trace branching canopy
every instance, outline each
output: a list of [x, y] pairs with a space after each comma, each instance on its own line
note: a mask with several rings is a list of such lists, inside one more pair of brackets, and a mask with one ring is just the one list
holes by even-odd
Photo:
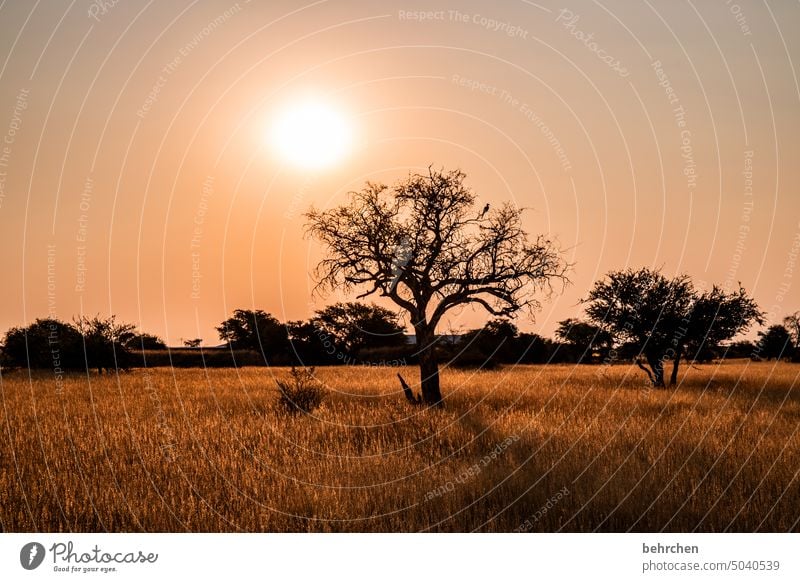
[[638, 365], [647, 372], [655, 385], [663, 385], [663, 362], [671, 359], [674, 365], [671, 382], [675, 383], [679, 362], [683, 357], [698, 358], [704, 351], [713, 350], [722, 342], [732, 338], [752, 325], [763, 321], [763, 315], [755, 301], [740, 287], [737, 291], [727, 292], [715, 285], [709, 290], [700, 293], [686, 274], [667, 279], [659, 270], [644, 269], [610, 272], [604, 280], [596, 282], [587, 299], [586, 313], [593, 322], [610, 332], [618, 343], [631, 343], [649, 363], [649, 370], [637, 360]]
[[352, 193], [348, 204], [326, 211], [311, 210], [307, 215], [309, 233], [324, 244], [329, 254], [317, 267], [318, 289], [366, 287], [360, 298], [375, 294], [388, 297], [409, 312], [415, 326], [421, 323], [434, 328], [446, 312], [459, 305], [478, 304], [494, 316], [508, 316], [523, 308], [537, 307], [536, 292], [550, 291], [553, 281], [566, 282], [567, 265], [552, 241], [542, 235], [531, 241], [521, 226], [521, 210], [509, 204], [481, 212], [474, 210], [475, 196], [463, 183], [465, 174], [458, 170], [447, 172], [429, 169], [428, 174], [414, 174], [392, 189], [382, 184], [368, 183], [362, 191]]

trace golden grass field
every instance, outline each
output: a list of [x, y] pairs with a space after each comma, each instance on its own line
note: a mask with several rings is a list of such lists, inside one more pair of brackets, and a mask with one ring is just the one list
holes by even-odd
[[[274, 378], [287, 376], [287, 369], [141, 369], [117, 376], [69, 376], [59, 394], [51, 373], [19, 371], [3, 374], [0, 476], [0, 517], [4, 531], [566, 531], [800, 531], [800, 424], [799, 365], [726, 361], [684, 371], [679, 389], [647, 389], [640, 371], [631, 366], [519, 366], [488, 372], [443, 370], [442, 385], [447, 405], [442, 411], [410, 407], [403, 398], [393, 369], [353, 367], [316, 369], [331, 393], [314, 417], [277, 414]], [[417, 379], [416, 368], [401, 369], [405, 379]]]

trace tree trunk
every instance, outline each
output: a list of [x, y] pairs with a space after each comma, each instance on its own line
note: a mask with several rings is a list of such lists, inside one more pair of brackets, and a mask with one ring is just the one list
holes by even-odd
[[660, 356], [648, 356], [647, 359], [653, 374], [652, 382], [654, 387], [665, 387], [664, 378], [664, 363]]
[[673, 366], [671, 374], [670, 382], [670, 386], [675, 386], [677, 383], [678, 373], [680, 360], [682, 356], [682, 348], [678, 348], [675, 353], [673, 361]]
[[639, 368], [643, 370], [647, 375], [652, 385], [653, 382], [654, 384], [654, 379], [652, 374], [650, 370], [646, 365], [642, 363], [641, 359], [638, 356], [635, 360], [635, 362]]
[[433, 330], [426, 326], [419, 326], [415, 328], [416, 333], [420, 370], [422, 397], [422, 401], [429, 406], [442, 406], [442, 401], [439, 382], [439, 372], [437, 356], [434, 351], [435, 337]]

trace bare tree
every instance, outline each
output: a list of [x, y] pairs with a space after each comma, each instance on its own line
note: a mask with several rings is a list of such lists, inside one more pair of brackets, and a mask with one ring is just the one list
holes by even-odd
[[406, 389], [409, 400], [438, 406], [442, 399], [439, 384], [438, 359], [435, 351], [436, 327], [447, 312], [459, 306], [478, 305], [494, 316], [509, 316], [524, 308], [532, 309], [540, 306], [535, 297], [537, 292], [551, 291], [553, 282], [567, 283], [567, 265], [554, 243], [542, 235], [531, 241], [521, 226], [521, 209], [509, 204], [483, 212], [474, 208], [476, 197], [464, 183], [465, 174], [459, 170], [447, 171], [428, 168], [428, 174], [412, 174], [393, 188], [370, 182], [359, 192], [352, 192], [348, 203], [326, 211], [310, 210], [306, 215], [308, 233], [323, 243], [328, 254], [317, 267], [318, 290], [365, 288], [359, 299], [374, 294], [389, 298], [408, 313], [416, 335], [420, 365], [422, 395], [415, 397]]

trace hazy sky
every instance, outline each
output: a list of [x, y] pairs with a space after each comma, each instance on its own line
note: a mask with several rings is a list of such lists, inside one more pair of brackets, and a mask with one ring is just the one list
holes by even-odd
[[[6, 0], [0, 6], [0, 226], [3, 282], [0, 330], [50, 314], [66, 319], [78, 313], [113, 313], [171, 341], [198, 336], [216, 344], [214, 326], [236, 307], [266, 309], [282, 320], [307, 318], [315, 308], [344, 297], [312, 298], [310, 272], [321, 255], [319, 247], [303, 237], [303, 213], [312, 204], [323, 208], [340, 203], [366, 180], [390, 182], [431, 164], [464, 169], [481, 203], [511, 200], [525, 207], [528, 230], [557, 237], [575, 267], [566, 293], [545, 302], [535, 321], [518, 320], [520, 328], [550, 334], [558, 320], [580, 313], [578, 302], [594, 280], [612, 268], [662, 266], [667, 273], [687, 272], [699, 282], [733, 285], [740, 280], [775, 320], [800, 307], [800, 196], [800, 91], [798, 85], [800, 3], [769, 1], [479, 2], [203, 2]], [[310, 97], [341, 112], [353, 129], [353, 148], [335, 165], [311, 172], [287, 164], [269, 143], [270, 127], [287, 106]], [[452, 328], [479, 326], [486, 316], [468, 309], [451, 320]]]

